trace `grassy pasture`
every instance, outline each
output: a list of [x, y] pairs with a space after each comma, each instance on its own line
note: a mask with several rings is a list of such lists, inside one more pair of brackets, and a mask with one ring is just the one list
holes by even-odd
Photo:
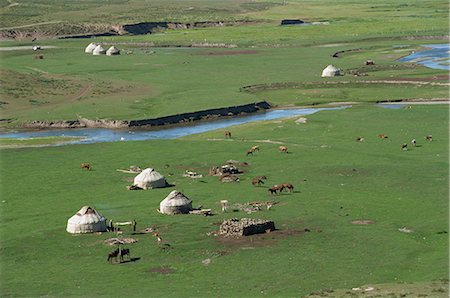
[[[221, 130], [170, 141], [123, 142], [43, 148], [2, 150], [2, 201], [1, 231], [2, 293], [7, 296], [83, 296], [87, 294], [94, 296], [128, 295], [134, 297], [158, 295], [167, 296], [191, 295], [200, 296], [300, 296], [326, 289], [343, 290], [362, 285], [388, 284], [383, 287], [405, 289], [406, 283], [429, 282], [448, 277], [448, 227], [448, 128], [441, 124], [448, 122], [448, 107], [436, 105], [394, 110], [375, 107], [356, 106], [346, 110], [322, 112], [308, 116], [308, 124], [295, 124], [295, 118], [249, 124], [232, 128], [233, 140], [220, 140], [223, 136]], [[130, 246], [134, 257], [140, 257], [139, 261], [118, 265], [106, 264], [106, 254], [112, 249], [101, 243], [111, 234], [72, 236], [65, 231], [65, 225], [68, 218], [85, 204], [95, 205], [106, 217], [118, 220], [136, 219], [140, 227], [155, 226], [174, 249], [162, 252], [151, 235], [135, 235], [139, 242]], [[181, 190], [197, 204], [219, 211], [218, 201], [225, 198], [234, 203], [271, 199], [265, 187], [254, 188], [250, 183], [251, 177], [265, 174], [269, 178], [267, 185], [290, 181], [296, 186], [295, 193], [276, 196], [280, 203], [271, 210], [249, 215], [242, 212], [221, 214], [212, 217], [190, 216], [162, 216], [155, 211], [160, 201], [173, 189]], [[216, 224], [226, 217], [249, 217], [273, 219], [280, 231], [262, 236], [250, 237], [242, 242], [222, 241], [205, 233], [218, 229]], [[164, 174], [177, 187], [144, 191], [127, 191], [125, 187], [133, 176], [115, 171], [130, 165], [151, 166]], [[222, 164], [227, 159], [245, 160], [250, 163], [238, 184], [221, 184], [216, 177], [205, 176], [201, 181], [180, 177], [186, 168], [206, 174], [210, 166]], [[399, 145], [416, 137], [420, 147], [401, 152]], [[259, 141], [269, 139], [287, 145], [292, 153], [283, 155], [277, 151], [278, 145]], [[262, 149], [253, 156], [245, 157], [245, 150], [257, 143]], [[80, 170], [79, 163], [89, 161], [95, 170], [89, 172]], [[360, 219], [374, 220], [372, 225], [354, 225], [349, 222]], [[26, 188], [16, 184], [23, 176], [23, 171], [17, 169], [27, 169]], [[431, 132], [435, 140], [428, 144], [421, 138]], [[441, 286], [435, 285], [436, 297], [445, 297]], [[149, 272], [169, 267], [170, 274]], [[377, 139], [379, 133], [386, 133], [390, 139]], [[354, 138], [361, 135], [367, 139], [359, 144]], [[403, 227], [413, 230], [410, 234], [397, 231]], [[207, 258], [212, 259], [208, 267], [201, 263]], [[121, 282], [110, 282], [119, 275]]]
[[[445, 43], [439, 36], [448, 35], [448, 1], [413, 1], [301, 0], [274, 1], [160, 0], [97, 1], [49, 0], [0, 0], [0, 29], [7, 27], [58, 34], [80, 33], [92, 26], [102, 30], [110, 25], [154, 21], [258, 20], [257, 25], [162, 31], [156, 34], [75, 40], [40, 39], [38, 44], [57, 46], [43, 51], [44, 59], [38, 61], [31, 50], [0, 51], [0, 118], [15, 118], [14, 126], [22, 121], [74, 119], [79, 115], [89, 118], [138, 119], [266, 100], [279, 105], [299, 105], [346, 101], [361, 102], [349, 109], [323, 112], [308, 116], [307, 124], [295, 124], [297, 117], [230, 128], [234, 138], [225, 141], [221, 130], [172, 140], [106, 143], [37, 148], [17, 148], [58, 143], [69, 138], [42, 138], [27, 140], [0, 140], [0, 224], [0, 294], [7, 297], [119, 296], [142, 297], [164, 296], [233, 297], [278, 296], [301, 297], [306, 296], [355, 297], [350, 288], [366, 285], [378, 288], [372, 295], [391, 296], [406, 294], [448, 298], [449, 156], [448, 105], [414, 106], [410, 109], [386, 109], [372, 105], [377, 100], [448, 97], [448, 87], [360, 83], [365, 80], [412, 80], [448, 83], [448, 72], [395, 61], [428, 43]], [[137, 219], [138, 228], [155, 227], [174, 249], [162, 252], [151, 235], [132, 235], [140, 241], [129, 246], [138, 261], [117, 265], [106, 264], [106, 254], [113, 249], [102, 244], [111, 234], [73, 236], [64, 231], [67, 219], [86, 204], [94, 205], [105, 217], [120, 221]], [[240, 240], [225, 240], [206, 234], [218, 229], [217, 223], [234, 216], [273, 219], [279, 231]], [[184, 193], [198, 205], [218, 211], [214, 217], [160, 215], [155, 211], [162, 199], [174, 188]], [[274, 197], [281, 202], [272, 208], [249, 215], [243, 212], [220, 213], [219, 201], [226, 198], [232, 203], [272, 200], [265, 187], [284, 182], [294, 183], [295, 192]], [[155, 167], [176, 187], [143, 191], [126, 191], [134, 175], [115, 171], [132, 165]], [[224, 184], [206, 175], [210, 167], [220, 165], [230, 158], [250, 162], [239, 183]], [[119, 43], [118, 48], [133, 53], [116, 57], [96, 57], [84, 54], [84, 47], [90, 42]], [[321, 79], [321, 70], [332, 63], [348, 73], [355, 69], [368, 75]], [[290, 82], [299, 87], [241, 93], [242, 86]], [[194, 43], [215, 43], [236, 44], [236, 49], [166, 48], [162, 45], [188, 46]], [[286, 17], [327, 23], [308, 26], [277, 26]], [[266, 186], [254, 188], [249, 181], [256, 175], [268, 175]], [[0, 41], [0, 47], [34, 45], [30, 40]], [[203, 173], [205, 178], [193, 181], [180, 175], [187, 169]], [[362, 51], [343, 54], [339, 59], [331, 58], [333, 52], [357, 48]], [[244, 152], [255, 144], [262, 150], [247, 158]], [[94, 171], [81, 171], [80, 162], [91, 162]], [[373, 220], [373, 225], [354, 225], [352, 220]], [[280, 143], [289, 147], [290, 155], [277, 152]], [[377, 65], [369, 69], [362, 64], [372, 58]], [[409, 143], [409, 151], [400, 151], [400, 144]], [[411, 148], [411, 139], [416, 137], [419, 147]], [[424, 141], [423, 137], [433, 133], [433, 142]], [[381, 133], [389, 135], [388, 140], [375, 137]], [[355, 142], [357, 136], [364, 136], [365, 142]], [[325, 85], [328, 81], [348, 84]], [[411, 233], [400, 232], [401, 228], [411, 229]], [[201, 262], [210, 258], [209, 266]]]
[[[30, 50], [5, 51], [0, 53], [2, 60], [2, 101], [1, 110], [3, 117], [17, 119], [16, 125], [25, 120], [57, 120], [76, 119], [78, 115], [89, 118], [134, 119], [150, 118], [197, 110], [250, 103], [263, 99], [273, 103], [287, 105], [356, 100], [369, 101], [388, 99], [428, 98], [445, 97], [448, 87], [431, 86], [353, 85], [324, 87], [323, 82], [330, 82], [401, 78], [428, 79], [436, 75], [446, 75], [445, 71], [430, 70], [424, 67], [413, 67], [409, 64], [394, 62], [408, 51], [417, 48], [416, 41], [398, 48], [399, 41], [383, 41], [375, 45], [369, 42], [327, 46], [270, 48], [207, 49], [185, 48], [157, 48], [140, 46], [122, 45], [123, 52], [132, 50], [132, 54], [113, 57], [85, 55], [83, 49], [88, 41], [49, 41], [60, 48], [44, 50], [44, 60], [33, 60], [34, 53]], [[324, 79], [320, 77], [322, 69], [328, 64], [333, 63], [345, 71], [361, 68], [366, 59], [374, 59], [377, 64], [375, 68], [362, 70], [368, 74], [364, 77], [345, 76], [338, 78]], [[270, 91], [254, 94], [239, 91], [241, 87], [254, 84], [275, 83], [280, 82], [313, 82], [319, 86], [304, 86], [298, 90], [286, 90]], [[362, 52], [346, 54], [339, 58], [332, 58], [331, 54], [340, 49], [362, 48]], [[116, 43], [125, 38], [114, 38]]]

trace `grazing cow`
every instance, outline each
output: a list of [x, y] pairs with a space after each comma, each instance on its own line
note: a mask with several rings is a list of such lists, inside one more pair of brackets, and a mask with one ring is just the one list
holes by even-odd
[[83, 169], [92, 170], [92, 166], [88, 163], [82, 163], [81, 165], [81, 169]]
[[379, 133], [378, 138], [387, 139], [388, 137], [388, 136], [384, 134], [380, 134]]
[[117, 257], [119, 254], [119, 248], [117, 248], [117, 249], [108, 254], [107, 262], [108, 262], [112, 263], [113, 257], [116, 261], [117, 263]]
[[279, 146], [279, 151], [282, 152], [289, 153], [288, 150], [289, 149], [285, 146]]
[[274, 185], [274, 186], [268, 189], [268, 191], [271, 195], [276, 194], [277, 194], [277, 191], [281, 192], [283, 188], [283, 187], [278, 185]]
[[360, 137], [362, 136], [358, 137], [357, 136], [356, 141], [361, 142], [365, 141], [364, 140], [364, 137]]
[[424, 137], [426, 141], [430, 141], [431, 142], [433, 138], [431, 134], [429, 135], [428, 135]]
[[288, 183], [283, 183], [282, 185], [281, 183], [281, 188], [280, 192], [285, 188], [287, 188], [289, 192], [293, 192], [294, 186], [292, 184]]
[[413, 147], [416, 147], [417, 143], [416, 144], [416, 139], [412, 139], [411, 144], [412, 142]]
[[229, 131], [225, 131], [224, 135], [226, 139], [227, 138], [231, 138], [231, 132]]
[[401, 150], [405, 151], [408, 150], [407, 147], [407, 143], [403, 143], [401, 146]]
[[259, 185], [264, 184], [264, 181], [262, 180], [267, 180], [267, 177], [265, 176], [257, 176], [259, 177], [254, 177], [251, 182], [253, 186], [257, 186], [255, 185], [261, 186]]

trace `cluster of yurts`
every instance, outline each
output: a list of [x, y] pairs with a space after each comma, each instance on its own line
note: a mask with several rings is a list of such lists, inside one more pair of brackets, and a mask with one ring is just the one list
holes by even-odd
[[88, 53], [94, 55], [105, 55], [105, 54], [109, 56], [116, 55], [120, 55], [120, 50], [114, 46], [112, 46], [107, 50], [104, 49], [100, 44], [90, 43], [85, 49], [85, 53]]
[[[103, 232], [107, 231], [106, 218], [98, 212], [95, 208], [88, 206], [84, 206], [74, 215], [68, 220], [66, 230], [70, 233], [82, 233]], [[192, 201], [179, 191], [173, 190], [166, 198], [160, 202], [160, 207], [158, 211], [163, 214], [172, 214], [189, 213], [192, 209]], [[169, 185], [163, 175], [151, 168], [147, 168], [137, 175], [134, 179], [134, 185], [144, 189], [161, 188]]]

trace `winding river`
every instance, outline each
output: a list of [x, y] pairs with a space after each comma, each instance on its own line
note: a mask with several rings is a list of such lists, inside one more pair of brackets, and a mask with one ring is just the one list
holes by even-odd
[[402, 58], [397, 61], [404, 62], [411, 62], [425, 66], [433, 69], [437, 69], [450, 70], [450, 61], [449, 52], [450, 48], [449, 44], [435, 44], [431, 45], [423, 45], [424, 47], [431, 48], [426, 50], [416, 52]]
[[185, 126], [174, 127], [158, 130], [131, 130], [100, 129], [92, 128], [47, 130], [5, 133], [0, 134], [0, 138], [25, 138], [52, 137], [80, 137], [75, 141], [58, 145], [75, 144], [84, 144], [104, 142], [127, 141], [161, 139], [173, 139], [185, 136], [214, 130], [251, 122], [279, 119], [294, 116], [310, 115], [320, 111], [329, 110], [337, 110], [350, 107], [350, 105], [330, 108], [309, 108], [287, 109], [273, 110], [266, 112], [252, 115], [201, 123]]

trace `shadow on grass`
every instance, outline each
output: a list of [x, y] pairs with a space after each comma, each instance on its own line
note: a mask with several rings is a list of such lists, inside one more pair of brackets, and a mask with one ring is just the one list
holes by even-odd
[[119, 264], [129, 263], [131, 262], [135, 262], [141, 259], [140, 257], [133, 257], [135, 258], [131, 258], [126, 260], [121, 261]]

